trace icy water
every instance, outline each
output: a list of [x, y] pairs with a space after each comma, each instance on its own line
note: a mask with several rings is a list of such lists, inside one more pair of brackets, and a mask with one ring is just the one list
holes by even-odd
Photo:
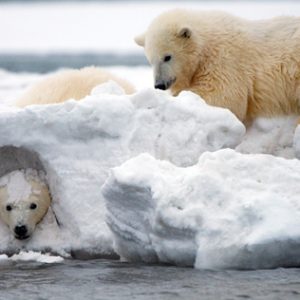
[[118, 261], [98, 260], [81, 261], [75, 260], [66, 260], [62, 263], [56, 264], [45, 264], [34, 262], [14, 262], [8, 261], [0, 266], [0, 299], [10, 300], [25, 299], [70, 299], [74, 300], [79, 299], [120, 299], [124, 300], [129, 299], [210, 299], [214, 300], [221, 299], [268, 299], [272, 300], [281, 299], [300, 299], [300, 269], [284, 269], [253, 271], [206, 271], [187, 268], [164, 266], [152, 266], [124, 263]]
[[120, 66], [120, 65], [133, 67], [134, 66], [143, 66], [148, 65], [145, 57], [141, 55], [129, 54], [116, 54], [104, 53], [100, 54], [90, 53], [67, 54], [61, 53], [62, 54], [55, 53], [57, 54], [43, 54], [39, 55], [21, 54], [0, 54], [0, 69], [3, 69], [14, 72], [30, 72], [45, 73], [62, 68], [79, 68], [91, 65], [95, 65], [104, 67], [111, 66]]

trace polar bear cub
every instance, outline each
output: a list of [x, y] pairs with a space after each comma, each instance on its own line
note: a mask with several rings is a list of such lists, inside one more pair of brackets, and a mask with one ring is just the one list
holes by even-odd
[[23, 240], [27, 239], [31, 237], [37, 225], [43, 218], [46, 214], [51, 203], [51, 199], [49, 191], [42, 174], [38, 174], [36, 170], [26, 169], [28, 170], [20, 170], [14, 171], [4, 176], [0, 180], [0, 217], [3, 222], [8, 225], [10, 230], [16, 239]]
[[144, 34], [135, 38], [136, 43], [144, 48], [147, 59], [153, 67], [156, 88], [164, 90], [170, 89], [174, 96], [185, 90], [189, 90], [201, 96], [208, 104], [229, 109], [242, 121], [246, 123], [258, 117], [270, 117], [294, 114], [300, 115], [300, 18], [284, 16], [266, 20], [255, 21], [245, 20], [223, 12], [196, 11], [177, 9], [163, 13], [154, 19]]
[[131, 83], [107, 71], [100, 68], [91, 66], [80, 69], [72, 69], [61, 71], [46, 77], [35, 84], [31, 87], [15, 102], [18, 107], [24, 107], [35, 104], [45, 104], [60, 103], [70, 99], [79, 100], [90, 94], [93, 89], [100, 84], [105, 83], [111, 80], [117, 83], [123, 89], [126, 94], [132, 94], [135, 90]]

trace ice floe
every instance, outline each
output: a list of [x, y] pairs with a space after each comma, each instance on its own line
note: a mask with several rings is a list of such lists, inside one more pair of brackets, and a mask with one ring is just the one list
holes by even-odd
[[146, 152], [158, 159], [167, 160], [180, 167], [190, 166], [196, 163], [201, 153], [229, 147], [233, 148], [240, 143], [245, 132], [245, 128], [231, 112], [225, 109], [209, 107], [199, 96], [189, 92], [184, 92], [178, 97], [174, 98], [163, 92], [146, 88], [131, 96], [123, 95], [118, 86], [111, 82], [94, 90], [92, 94], [81, 101], [70, 100], [62, 104], [35, 106], [30, 106], [24, 109], [3, 108], [0, 112], [0, 176], [17, 168], [30, 168], [43, 170], [46, 174], [52, 197], [52, 206], [47, 215], [37, 228], [33, 237], [25, 242], [16, 241], [4, 224], [0, 224], [0, 252], [13, 252], [21, 250], [49, 251], [66, 256], [70, 255], [83, 257], [100, 256], [111, 256], [115, 254], [113, 247], [113, 236], [105, 221], [106, 209], [101, 187], [107, 178], [111, 169], [140, 154]]

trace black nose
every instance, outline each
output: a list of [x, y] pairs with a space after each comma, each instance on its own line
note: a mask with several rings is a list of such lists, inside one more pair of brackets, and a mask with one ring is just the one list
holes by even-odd
[[167, 88], [166, 84], [162, 83], [156, 83], [155, 85], [155, 89], [157, 89], [166, 90]]
[[21, 237], [22, 237], [26, 236], [27, 232], [27, 227], [24, 225], [20, 226], [16, 226], [14, 230], [17, 235]]

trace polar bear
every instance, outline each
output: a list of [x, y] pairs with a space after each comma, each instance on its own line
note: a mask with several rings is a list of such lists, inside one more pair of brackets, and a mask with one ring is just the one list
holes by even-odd
[[111, 73], [96, 67], [87, 67], [80, 69], [73, 69], [61, 71], [47, 77], [31, 87], [15, 102], [18, 107], [23, 107], [34, 104], [44, 104], [59, 103], [71, 99], [79, 100], [90, 94], [90, 93], [94, 87], [109, 80], [113, 80], [123, 88], [125, 93], [130, 94], [135, 91], [133, 86], [127, 81], [116, 76]]
[[162, 14], [155, 18], [146, 31], [135, 38], [136, 43], [144, 48], [146, 56], [154, 70], [155, 87], [163, 90], [170, 89], [172, 94], [176, 95], [183, 90], [190, 90], [201, 96], [209, 104], [230, 109], [241, 121], [252, 120], [258, 116], [269, 117], [290, 114], [300, 114], [300, 17], [278, 17], [268, 20], [250, 21], [239, 18], [223, 12], [201, 12], [177, 9]]
[[51, 197], [46, 183], [42, 175], [31, 169], [25, 170], [16, 170], [4, 176], [0, 179], [0, 218], [9, 228], [16, 239], [23, 240], [30, 238], [34, 231], [36, 226], [43, 218], [46, 214], [51, 203]]

